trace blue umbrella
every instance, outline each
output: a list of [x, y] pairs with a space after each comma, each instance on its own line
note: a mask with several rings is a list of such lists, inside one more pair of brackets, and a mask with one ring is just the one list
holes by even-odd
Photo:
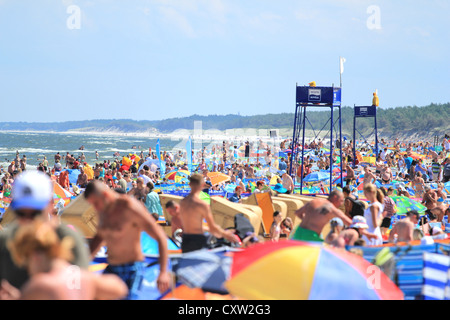
[[225, 254], [225, 252], [215, 252], [204, 249], [183, 254], [174, 269], [179, 281], [191, 288], [200, 288], [204, 291], [222, 294], [229, 294], [224, 285], [224, 283], [229, 279], [231, 268], [232, 260], [231, 256]]
[[78, 179], [79, 174], [81, 173], [80, 170], [76, 169], [66, 169], [62, 171], [67, 171], [69, 175], [69, 180], [70, 184], [76, 184]]
[[330, 179], [330, 174], [325, 172], [320, 172], [320, 171], [318, 172], [314, 172], [306, 176], [303, 180], [303, 182], [312, 182], [325, 181]]

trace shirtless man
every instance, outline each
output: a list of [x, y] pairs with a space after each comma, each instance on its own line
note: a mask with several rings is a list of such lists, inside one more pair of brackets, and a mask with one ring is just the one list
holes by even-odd
[[161, 294], [169, 289], [170, 279], [168, 268], [168, 255], [167, 238], [163, 230], [149, 214], [143, 203], [127, 195], [117, 193], [99, 181], [92, 181], [88, 185], [84, 194], [86, 199], [96, 210], [98, 214], [98, 222], [97, 233], [90, 243], [90, 250], [93, 258], [102, 245], [106, 245], [109, 265], [104, 272], [116, 274], [127, 284], [129, 291], [128, 299], [133, 299], [144, 278], [145, 269], [144, 258], [140, 242], [140, 235], [143, 230], [158, 242], [160, 271], [157, 281], [157, 286]]
[[326, 199], [320, 198], [316, 198], [308, 203], [294, 213], [302, 220], [302, 221], [293, 234], [292, 239], [295, 240], [307, 241], [322, 242], [323, 240], [320, 235], [325, 225], [327, 225], [332, 218], [337, 217], [341, 218], [345, 225], [349, 225], [353, 222], [343, 212], [335, 207], [331, 202]]
[[389, 237], [389, 242], [395, 242], [395, 235], [397, 235], [397, 241], [402, 242], [409, 242], [413, 240], [413, 233], [414, 229], [418, 222], [420, 217], [418, 212], [414, 210], [407, 212], [407, 217], [396, 222], [393, 226], [390, 232]]
[[347, 176], [345, 178], [346, 184], [348, 185], [353, 182], [352, 181], [356, 179], [354, 170], [353, 169], [350, 165], [351, 164], [347, 164], [345, 169], [347, 174]]
[[290, 194], [294, 192], [294, 183], [292, 178], [289, 174], [288, 175], [284, 169], [283, 171], [282, 178], [282, 182], [283, 188], [287, 189], [288, 190], [287, 193]]
[[86, 188], [88, 181], [88, 177], [84, 169], [81, 169], [77, 179], [77, 183], [76, 184], [82, 188]]
[[364, 166], [364, 175], [363, 186], [365, 186], [369, 184], [373, 184], [376, 180], [376, 176], [371, 172], [370, 168], [366, 166], [365, 168]]
[[69, 152], [67, 152], [65, 158], [66, 163], [66, 167], [70, 168], [69, 167], [70, 162], [72, 162], [73, 161], [71, 156]]
[[174, 201], [172, 200], [171, 200], [166, 203], [165, 207], [167, 212], [171, 217], [171, 223], [170, 221], [171, 227], [171, 232], [172, 236], [173, 236], [175, 232], [179, 229], [183, 230], [182, 222], [180, 216], [180, 205]]
[[207, 238], [204, 233], [203, 226], [203, 220], [206, 220], [209, 228], [209, 232], [214, 236], [218, 238], [224, 238], [229, 241], [235, 243], [237, 240], [233, 232], [229, 230], [225, 230], [215, 223], [211, 211], [210, 206], [200, 199], [199, 195], [204, 188], [204, 177], [200, 174], [193, 174], [189, 179], [189, 183], [191, 190], [190, 194], [180, 201], [180, 216], [183, 227], [182, 248], [183, 253], [202, 249], [207, 247]]
[[389, 166], [388, 164], [385, 164], [381, 171], [381, 177], [383, 184], [388, 184], [393, 180], [393, 176], [392, 171]]
[[136, 181], [136, 187], [133, 187], [127, 194], [135, 198], [140, 201], [144, 202], [146, 198], [147, 194], [147, 190], [146, 186], [142, 177], [138, 177]]

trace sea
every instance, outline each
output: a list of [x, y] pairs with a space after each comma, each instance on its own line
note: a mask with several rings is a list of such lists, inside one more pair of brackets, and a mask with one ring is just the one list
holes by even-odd
[[[132, 154], [139, 155], [142, 151], [145, 157], [150, 151], [155, 152], [158, 139], [160, 140], [160, 150], [174, 152], [180, 150], [185, 151], [189, 136], [188, 134], [180, 135], [149, 135], [133, 133], [114, 133], [52, 132], [8, 132], [2, 131], [0, 135], [0, 165], [5, 171], [18, 152], [21, 159], [25, 155], [27, 159], [27, 169], [35, 169], [42, 162], [45, 155], [51, 166], [54, 164], [54, 155], [59, 152], [63, 156], [68, 152], [76, 157], [84, 153], [87, 162], [92, 165], [107, 160], [111, 160]], [[192, 146], [194, 151], [198, 151], [205, 147], [210, 150], [213, 145], [220, 146], [225, 139], [241, 146], [247, 138], [237, 137], [209, 136], [193, 137], [192, 139]], [[271, 144], [280, 142], [267, 138], [267, 142]], [[100, 156], [96, 160], [96, 151]], [[80, 150], [81, 146], [85, 148]]]
[[[54, 155], [58, 152], [63, 156], [68, 152], [76, 157], [84, 153], [87, 163], [92, 164], [106, 160], [112, 160], [119, 157], [115, 155], [125, 156], [131, 153], [139, 155], [142, 151], [144, 155], [148, 154], [150, 148], [154, 151], [157, 143], [158, 137], [148, 137], [122, 133], [120, 134], [75, 133], [35, 132], [0, 132], [0, 165], [6, 170], [8, 166], [15, 158], [17, 151], [21, 159], [25, 154], [27, 161], [27, 169], [31, 169], [36, 168], [43, 159], [45, 155], [52, 165], [54, 162]], [[160, 138], [161, 151], [166, 150], [172, 150], [182, 143], [184, 139], [166, 138]], [[99, 155], [99, 160], [96, 159], [96, 150]], [[79, 150], [83, 146], [85, 150]]]

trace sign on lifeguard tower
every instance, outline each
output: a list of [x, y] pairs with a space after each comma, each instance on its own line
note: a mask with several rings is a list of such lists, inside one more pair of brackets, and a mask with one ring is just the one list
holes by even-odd
[[374, 106], [355, 106], [354, 111], [354, 112], [355, 117], [375, 117], [376, 115], [376, 107]]
[[296, 97], [297, 103], [303, 105], [307, 104], [320, 105], [340, 105], [341, 101], [341, 88], [327, 87], [297, 86], [297, 92]]

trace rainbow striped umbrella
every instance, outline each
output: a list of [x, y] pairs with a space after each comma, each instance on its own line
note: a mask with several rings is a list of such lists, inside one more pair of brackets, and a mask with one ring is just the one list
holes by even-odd
[[290, 240], [278, 242], [265, 242], [233, 254], [233, 262], [230, 279], [224, 284], [231, 294], [244, 299], [261, 300], [404, 300], [404, 294], [380, 269], [359, 256], [344, 250], [335, 249], [323, 245]]
[[187, 178], [190, 176], [190, 172], [186, 170], [173, 170], [165, 174], [165, 178], [169, 180], [173, 180], [175, 181], [177, 177], [186, 178]]

